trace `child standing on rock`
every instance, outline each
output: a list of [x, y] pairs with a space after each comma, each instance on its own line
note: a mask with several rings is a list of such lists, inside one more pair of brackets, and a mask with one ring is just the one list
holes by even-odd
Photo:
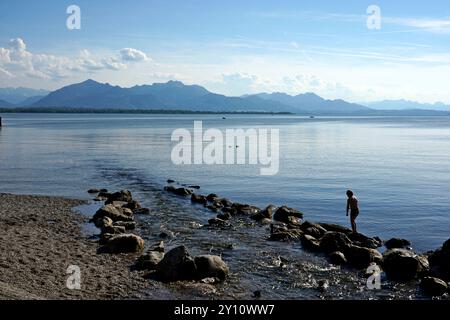
[[353, 233], [357, 233], [357, 229], [355, 220], [359, 214], [358, 200], [357, 199], [354, 195], [354, 194], [351, 190], [347, 190], [346, 194], [348, 198], [347, 200], [347, 204], [346, 215], [347, 217], [349, 215], [349, 211], [350, 209], [350, 219], [353, 232]]

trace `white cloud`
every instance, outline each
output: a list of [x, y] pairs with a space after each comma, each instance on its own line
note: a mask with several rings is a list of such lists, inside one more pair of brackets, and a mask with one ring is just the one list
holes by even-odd
[[120, 49], [120, 53], [122, 60], [127, 61], [145, 61], [149, 60], [149, 57], [143, 52], [139, 50], [131, 48], [125, 48], [121, 50]]
[[10, 77], [17, 78], [26, 77], [50, 80], [56, 80], [73, 77], [85, 73], [93, 73], [108, 70], [114, 71], [126, 69], [128, 63], [134, 62], [147, 61], [148, 57], [142, 52], [136, 49], [129, 48], [121, 50], [118, 52], [100, 56], [93, 54], [87, 50], [82, 50], [78, 56], [72, 57], [33, 53], [27, 50], [26, 42], [20, 38], [10, 39], [8, 46], [4, 48], [0, 47], [0, 77]]
[[421, 29], [432, 32], [439, 33], [443, 33], [447, 34], [450, 33], [450, 20], [446, 19], [438, 19], [416, 18], [408, 18], [390, 17], [386, 17], [382, 20], [387, 23], [416, 28]]

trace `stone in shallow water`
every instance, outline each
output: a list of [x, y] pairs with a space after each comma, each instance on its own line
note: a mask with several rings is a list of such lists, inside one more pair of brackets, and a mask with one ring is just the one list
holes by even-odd
[[426, 294], [432, 296], [440, 296], [446, 293], [446, 292], [448, 288], [446, 283], [442, 280], [437, 278], [431, 277], [424, 277], [421, 282], [421, 287], [425, 293]]

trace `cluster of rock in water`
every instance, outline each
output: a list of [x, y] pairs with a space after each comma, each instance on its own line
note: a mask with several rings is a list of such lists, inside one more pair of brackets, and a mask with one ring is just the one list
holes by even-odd
[[[384, 242], [378, 237], [368, 237], [359, 233], [354, 233], [349, 229], [339, 225], [333, 224], [303, 221], [303, 212], [284, 206], [278, 208], [272, 204], [263, 209], [250, 205], [233, 202], [227, 199], [221, 198], [215, 194], [204, 195], [196, 194], [189, 188], [175, 186], [173, 180], [168, 180], [169, 184], [164, 190], [183, 197], [190, 197], [192, 203], [200, 204], [212, 211], [218, 213], [216, 217], [209, 220], [209, 225], [219, 227], [225, 227], [230, 225], [229, 221], [236, 216], [245, 216], [264, 225], [270, 225], [269, 241], [299, 241], [304, 249], [326, 255], [331, 263], [337, 265], [345, 265], [358, 269], [364, 269], [373, 264], [379, 265], [389, 279], [394, 281], [405, 282], [420, 279], [420, 285], [426, 295], [439, 296], [446, 294], [450, 289], [450, 239], [446, 241], [440, 249], [422, 254], [415, 253], [411, 248], [411, 243], [405, 239], [393, 238]], [[384, 245], [387, 249], [383, 254], [376, 249]]]
[[[105, 201], [104, 205], [95, 213], [91, 220], [101, 231], [99, 243], [103, 246], [100, 251], [114, 254], [123, 253], [139, 253], [145, 250], [145, 241], [139, 236], [131, 232], [136, 228], [135, 214], [150, 214], [150, 209], [141, 207], [138, 201], [134, 200], [130, 191], [126, 190], [111, 193], [103, 189], [92, 189], [87, 192], [92, 194], [97, 193], [96, 201]], [[177, 247], [165, 253], [164, 243], [161, 241], [155, 244], [151, 245], [147, 253], [138, 258], [135, 265], [136, 269], [152, 271], [156, 278], [163, 281], [196, 280], [207, 280], [211, 282], [223, 281], [229, 273], [227, 265], [219, 256], [209, 255], [200, 255], [193, 258], [184, 246]]]

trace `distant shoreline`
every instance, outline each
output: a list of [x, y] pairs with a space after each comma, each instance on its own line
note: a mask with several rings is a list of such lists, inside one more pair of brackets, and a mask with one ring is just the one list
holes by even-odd
[[372, 110], [369, 112], [363, 112], [343, 113], [339, 112], [333, 113], [322, 113], [318, 112], [314, 113], [271, 112], [263, 111], [205, 111], [185, 110], [143, 109], [122, 109], [102, 108], [98, 109], [88, 108], [43, 108], [39, 107], [33, 108], [22, 108], [0, 108], [0, 113], [24, 113], [47, 114], [51, 113], [58, 114], [160, 114], [213, 115], [280, 115], [313, 117], [359, 117], [402, 116], [450, 116], [450, 111], [424, 110], [420, 109], [402, 110]]
[[146, 110], [144, 109], [101, 109], [79, 108], [0, 108], [0, 113], [66, 113], [70, 114], [73, 113], [78, 114], [82, 113], [101, 114], [222, 114], [240, 114], [273, 115], [294, 115], [294, 113], [286, 112], [269, 112], [247, 111], [205, 111], [183, 110], [173, 110], [151, 109]]

